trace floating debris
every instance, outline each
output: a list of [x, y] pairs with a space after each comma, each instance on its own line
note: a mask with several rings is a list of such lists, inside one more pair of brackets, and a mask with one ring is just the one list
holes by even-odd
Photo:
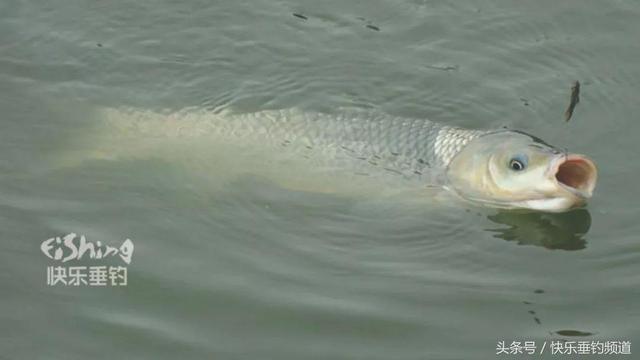
[[555, 332], [555, 333], [562, 336], [577, 337], [585, 337], [594, 335], [594, 333], [581, 331], [577, 330], [559, 330]]
[[294, 16], [301, 19], [305, 20], [309, 20], [307, 19], [309, 18], [301, 14], [297, 13], [293, 13], [293, 17]]
[[373, 25], [371, 21], [363, 17], [356, 17], [356, 19], [366, 23], [365, 27], [375, 31], [379, 31], [381, 30], [379, 26]]
[[[536, 311], [532, 310], [528, 310], [528, 313], [532, 315], [534, 321], [539, 325], [541, 325], [541, 321], [537, 316], [537, 315]], [[528, 305], [532, 305], [532, 303], [528, 301], [523, 301], [524, 304]], [[541, 289], [540, 291], [542, 291]]]
[[575, 81], [571, 89], [571, 96], [570, 103], [566, 110], [564, 114], [565, 121], [567, 121], [568, 122], [571, 118], [576, 105], [580, 102], [579, 96], [580, 90], [580, 85], [579, 81]]

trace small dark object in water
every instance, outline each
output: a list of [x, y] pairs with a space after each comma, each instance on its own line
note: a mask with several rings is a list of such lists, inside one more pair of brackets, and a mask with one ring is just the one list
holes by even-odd
[[577, 330], [559, 330], [555, 332], [555, 333], [562, 336], [579, 337], [585, 337], [594, 335], [594, 333], [581, 331]]
[[100, 47], [104, 46], [100, 43], [95, 44], [99, 47]]
[[580, 85], [579, 81], [575, 81], [571, 89], [571, 96], [570, 103], [564, 114], [565, 120], [566, 121], [568, 122], [572, 116], [575, 106], [579, 103], [580, 99], [579, 100]]
[[374, 25], [371, 25], [369, 24], [365, 26], [368, 28], [376, 31], [380, 31], [380, 28]]
[[534, 293], [539, 294], [545, 293], [544, 292], [544, 290], [542, 289], [538, 289], [534, 290]]
[[309, 18], [301, 14], [295, 13], [293, 13], [293, 16], [297, 17], [301, 19], [307, 20]]

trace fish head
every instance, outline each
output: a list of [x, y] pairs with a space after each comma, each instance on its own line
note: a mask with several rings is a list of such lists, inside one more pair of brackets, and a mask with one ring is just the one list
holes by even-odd
[[593, 161], [584, 155], [572, 154], [558, 149], [533, 136], [517, 131], [505, 130], [485, 134], [471, 141], [453, 157], [447, 168], [447, 187], [465, 199], [477, 203], [493, 207], [512, 209], [527, 209], [552, 212], [562, 212], [584, 205], [592, 195], [597, 181], [597, 169]]

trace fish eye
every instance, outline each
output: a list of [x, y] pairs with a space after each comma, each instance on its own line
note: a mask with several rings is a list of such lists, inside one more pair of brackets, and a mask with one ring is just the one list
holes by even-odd
[[512, 158], [509, 162], [509, 168], [512, 170], [517, 171], [521, 171], [525, 169], [527, 164], [527, 160], [525, 156], [520, 155]]

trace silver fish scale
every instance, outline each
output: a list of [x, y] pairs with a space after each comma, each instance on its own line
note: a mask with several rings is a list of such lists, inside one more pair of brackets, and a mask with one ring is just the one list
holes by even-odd
[[459, 151], [472, 139], [482, 135], [486, 131], [470, 130], [442, 125], [428, 120], [395, 117], [377, 112], [353, 111], [342, 112], [336, 116], [322, 113], [303, 112], [294, 110], [278, 110], [229, 116], [224, 116], [225, 122], [222, 127], [238, 136], [243, 133], [258, 134], [275, 142], [285, 142], [292, 145], [296, 144], [334, 153], [339, 149], [351, 157], [369, 160], [374, 163], [402, 173], [411, 172], [419, 173], [423, 168], [444, 168]]

